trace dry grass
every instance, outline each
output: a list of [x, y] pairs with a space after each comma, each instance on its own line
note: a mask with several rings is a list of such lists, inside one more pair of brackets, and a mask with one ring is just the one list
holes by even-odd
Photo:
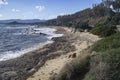
[[90, 55], [88, 51], [82, 51], [82, 54], [74, 59], [70, 62], [65, 65], [62, 69], [58, 75], [52, 77], [51, 80], [79, 80], [77, 79], [81, 80], [80, 79], [82, 80], [83, 79], [85, 74], [89, 71], [89, 63]]

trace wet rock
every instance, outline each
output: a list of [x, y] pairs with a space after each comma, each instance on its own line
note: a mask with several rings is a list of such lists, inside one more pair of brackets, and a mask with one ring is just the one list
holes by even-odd
[[72, 58], [75, 58], [76, 57], [76, 53], [73, 53], [72, 56]]
[[48, 34], [42, 33], [40, 31], [40, 35], [46, 36]]
[[68, 58], [71, 58], [71, 56], [70, 54]]
[[9, 72], [4, 72], [1, 76], [1, 80], [16, 80], [17, 73], [14, 71], [7, 71]]

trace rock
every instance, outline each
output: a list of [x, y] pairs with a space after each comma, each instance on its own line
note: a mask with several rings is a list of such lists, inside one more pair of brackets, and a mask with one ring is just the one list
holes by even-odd
[[37, 70], [34, 68], [33, 68], [29, 70], [29, 73], [31, 73]]
[[91, 56], [95, 56], [96, 54], [96, 52], [94, 50], [91, 54]]
[[40, 31], [40, 35], [46, 36], [48, 34], [42, 33]]
[[7, 71], [9, 72], [5, 72], [1, 75], [1, 79], [4, 80], [16, 80], [17, 73], [14, 71]]
[[71, 56], [70, 54], [68, 58], [71, 58]]
[[72, 56], [72, 58], [75, 58], [76, 57], [76, 53], [73, 53]]

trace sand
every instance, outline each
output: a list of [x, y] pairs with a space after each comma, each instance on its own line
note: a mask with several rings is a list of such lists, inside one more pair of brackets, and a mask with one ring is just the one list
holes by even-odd
[[[70, 58], [70, 55], [75, 54], [77, 55], [75, 56], [81, 55], [81, 51], [87, 48], [93, 44], [97, 41], [101, 39], [97, 36], [92, 34], [91, 34], [88, 32], [80, 32], [72, 33], [71, 30], [72, 29], [66, 28], [63, 29], [67, 32], [63, 35], [65, 36], [69, 36], [69, 40], [71, 41], [71, 44], [77, 49], [74, 51], [66, 53], [68, 54], [62, 55], [53, 59], [47, 60], [44, 65], [44, 67], [43, 65], [40, 69], [27, 79], [28, 80], [50, 80], [50, 77], [58, 74], [62, 68], [63, 68], [65, 64], [69, 63], [71, 60], [76, 59], [74, 58]], [[60, 49], [60, 51], [58, 50], [55, 54], [58, 52], [62, 52]]]

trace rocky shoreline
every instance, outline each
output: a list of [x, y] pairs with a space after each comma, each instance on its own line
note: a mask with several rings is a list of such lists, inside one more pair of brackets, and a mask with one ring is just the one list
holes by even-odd
[[[65, 30], [61, 28], [59, 28], [56, 33], [63, 33], [64, 35], [64, 36], [56, 38], [51, 39], [54, 41], [54, 42], [50, 44], [48, 44], [39, 49], [28, 53], [23, 55], [23, 56], [13, 59], [5, 61], [0, 62], [0, 80], [25, 80], [44, 65], [47, 60], [53, 59], [60, 56], [61, 55], [62, 55], [75, 50], [75, 47], [74, 46], [69, 43], [71, 43], [68, 37], [71, 37], [69, 36], [65, 36], [67, 35]], [[55, 52], [59, 50], [63, 51], [61, 52], [57, 52], [57, 53]]]
[[[66, 66], [65, 69], [69, 68], [71, 65], [71, 64], [73, 61], [82, 57], [85, 55], [91, 55], [87, 52], [84, 53], [82, 52], [87, 50], [87, 48], [88, 48], [97, 41], [101, 39], [99, 37], [88, 32], [82, 32], [76, 31], [78, 32], [73, 33], [71, 28], [61, 27], [57, 28], [58, 31], [55, 33], [59, 33], [58, 34], [62, 32], [64, 35], [63, 37], [57, 38], [53, 38], [54, 41], [58, 43], [51, 46], [51, 50], [54, 49], [51, 53], [48, 54], [51, 55], [58, 55], [57, 57], [53, 57], [53, 58], [46, 61], [43, 66], [38, 69], [34, 74], [30, 76], [27, 80], [54, 80], [52, 79], [56, 80], [55, 78], [62, 72], [60, 71], [64, 71], [63, 69], [67, 64], [67, 68]], [[68, 67], [69, 62], [70, 64]]]

